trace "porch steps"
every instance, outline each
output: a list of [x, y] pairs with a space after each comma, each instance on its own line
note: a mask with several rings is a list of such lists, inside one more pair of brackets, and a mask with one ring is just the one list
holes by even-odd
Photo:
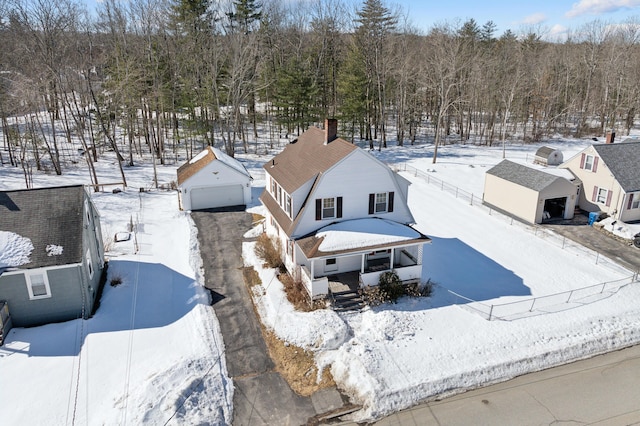
[[350, 290], [343, 291], [331, 292], [332, 307], [334, 311], [351, 311], [360, 310], [366, 306], [361, 296], [356, 291]]

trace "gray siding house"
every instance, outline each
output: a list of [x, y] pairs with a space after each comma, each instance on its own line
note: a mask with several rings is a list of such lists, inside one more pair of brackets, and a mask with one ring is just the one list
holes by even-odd
[[104, 267], [104, 250], [98, 213], [84, 186], [70, 186], [0, 192], [0, 300], [7, 302], [13, 326], [22, 327], [89, 317], [93, 311]]

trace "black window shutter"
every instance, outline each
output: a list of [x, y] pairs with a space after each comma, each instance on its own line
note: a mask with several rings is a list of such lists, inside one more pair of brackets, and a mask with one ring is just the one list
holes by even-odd
[[343, 197], [337, 197], [337, 208], [336, 217], [338, 218], [342, 218], [342, 207]]
[[393, 212], [394, 204], [394, 192], [389, 192], [388, 195], [388, 207], [387, 211], [389, 212]]
[[315, 201], [316, 207], [316, 220], [321, 220], [322, 218], [322, 199], [316, 199], [316, 203]]
[[369, 214], [373, 214], [374, 213], [375, 199], [375, 194], [369, 194]]

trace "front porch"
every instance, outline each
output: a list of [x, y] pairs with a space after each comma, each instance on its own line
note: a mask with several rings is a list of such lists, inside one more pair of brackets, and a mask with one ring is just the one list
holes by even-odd
[[357, 292], [360, 288], [370, 286], [378, 286], [380, 275], [389, 271], [395, 272], [402, 282], [420, 282], [422, 274], [422, 244], [410, 246], [404, 246], [364, 253], [348, 254], [333, 257], [309, 259], [308, 264], [300, 267], [300, 276], [312, 299], [343, 292]]
[[329, 295], [330, 287], [332, 292], [353, 291], [362, 287], [377, 286], [381, 274], [388, 271], [394, 271], [403, 282], [420, 281], [422, 276], [422, 265], [423, 247], [430, 239], [407, 225], [377, 218], [350, 220], [329, 225], [308, 236], [295, 241], [293, 261], [301, 279], [313, 300]]

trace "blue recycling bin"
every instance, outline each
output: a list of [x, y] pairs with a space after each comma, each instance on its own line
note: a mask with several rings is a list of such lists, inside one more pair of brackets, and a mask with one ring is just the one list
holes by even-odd
[[600, 219], [600, 212], [590, 212], [589, 215], [588, 225], [591, 226]]

